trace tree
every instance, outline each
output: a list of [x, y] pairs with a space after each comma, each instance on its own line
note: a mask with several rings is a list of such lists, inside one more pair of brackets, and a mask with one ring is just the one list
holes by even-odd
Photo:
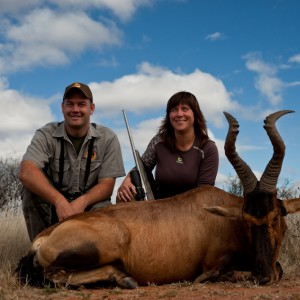
[[21, 200], [21, 195], [22, 185], [18, 178], [19, 166], [19, 161], [15, 159], [11, 158], [4, 159], [0, 159], [0, 211], [7, 210], [16, 210], [20, 206]]
[[238, 176], [237, 175], [233, 176], [234, 175], [229, 174], [228, 178], [225, 181], [225, 187], [223, 187], [224, 190], [232, 194], [239, 196], [243, 196], [243, 187], [241, 182]]
[[283, 199], [290, 199], [294, 198], [299, 197], [300, 193], [298, 192], [300, 191], [299, 186], [297, 187], [293, 186], [291, 179], [285, 178], [282, 185], [278, 187], [278, 198]]
[[[283, 178], [283, 183], [279, 186], [277, 190], [277, 194], [279, 199], [290, 199], [294, 198], [299, 197], [300, 193], [300, 188], [293, 185], [291, 179], [285, 178], [284, 180]], [[230, 174], [225, 182], [225, 185], [224, 190], [235, 195], [239, 196], [243, 196], [243, 187], [241, 182], [238, 176], [234, 176]]]

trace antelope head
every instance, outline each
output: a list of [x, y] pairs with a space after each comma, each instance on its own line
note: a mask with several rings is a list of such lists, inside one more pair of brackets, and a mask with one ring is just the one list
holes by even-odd
[[[226, 118], [229, 124], [228, 132], [225, 143], [225, 154], [237, 173], [243, 186], [244, 194], [244, 199], [242, 207], [237, 205], [233, 207], [215, 207], [208, 210], [214, 213], [233, 218], [241, 218], [246, 222], [252, 260], [252, 276], [257, 280], [259, 284], [265, 284], [280, 280], [283, 272], [278, 260], [281, 244], [287, 227], [284, 217], [288, 212], [284, 202], [277, 198], [277, 183], [285, 153], [285, 146], [275, 126], [276, 121], [282, 116], [293, 111], [289, 110], [284, 110], [269, 115], [264, 121], [264, 128], [268, 135], [273, 146], [273, 155], [265, 169], [259, 182], [251, 169], [240, 157], [236, 151], [235, 143], [238, 132], [239, 125], [236, 119], [228, 113], [224, 112]], [[295, 204], [292, 210], [297, 211]]]

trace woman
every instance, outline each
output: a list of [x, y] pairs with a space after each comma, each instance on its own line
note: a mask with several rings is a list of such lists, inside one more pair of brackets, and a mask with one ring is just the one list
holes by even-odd
[[[152, 171], [156, 166], [155, 173], [155, 179], [157, 186], [157, 191], [153, 191], [157, 199], [169, 197], [203, 185], [214, 185], [218, 169], [219, 160], [217, 147], [213, 141], [209, 139], [205, 119], [200, 109], [199, 104], [195, 96], [191, 93], [182, 91], [175, 94], [168, 100], [166, 111], [166, 115], [162, 122], [157, 134], [152, 138], [145, 152], [142, 156], [142, 160], [146, 168]], [[135, 186], [131, 183], [130, 172], [119, 188], [117, 194], [117, 202], [125, 202], [133, 200], [136, 193]]]

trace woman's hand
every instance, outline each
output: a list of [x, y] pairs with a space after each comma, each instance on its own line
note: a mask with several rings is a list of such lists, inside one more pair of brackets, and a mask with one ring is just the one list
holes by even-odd
[[117, 203], [122, 202], [129, 202], [134, 201], [136, 193], [136, 189], [134, 185], [132, 184], [130, 176], [130, 172], [125, 178], [118, 190], [117, 192], [116, 201]]

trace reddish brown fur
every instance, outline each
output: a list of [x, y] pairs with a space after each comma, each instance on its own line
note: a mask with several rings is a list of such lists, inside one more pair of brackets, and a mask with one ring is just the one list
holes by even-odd
[[[169, 199], [130, 203], [114, 205], [97, 211], [76, 215], [41, 233], [33, 242], [30, 253], [35, 253], [39, 265], [43, 267], [47, 278], [55, 282], [63, 282], [75, 285], [105, 280], [114, 280], [120, 286], [130, 288], [136, 287], [135, 280], [139, 285], [144, 285], [150, 282], [161, 284], [187, 280], [196, 280], [201, 281], [221, 279], [228, 279], [224, 273], [233, 270], [252, 271], [252, 257], [248, 223], [242, 220], [243, 198], [232, 195], [215, 187], [208, 186], [195, 189]], [[281, 224], [269, 229], [270, 234], [273, 244], [280, 234], [279, 243], [281, 243], [284, 232], [280, 229], [285, 228], [283, 217], [279, 217]], [[239, 220], [234, 220], [214, 215], [206, 211], [203, 207], [211, 207], [215, 214], [226, 215], [228, 208], [233, 208]], [[279, 254], [280, 245], [275, 256], [275, 265]], [[271, 280], [278, 280], [276, 276]]]
[[237, 225], [238, 222], [210, 214], [201, 207], [205, 206], [242, 203], [242, 198], [231, 195], [217, 188], [208, 186], [195, 189], [167, 200], [140, 202], [136, 202], [128, 204], [120, 204], [93, 212], [77, 215], [63, 222], [52, 230], [48, 230], [40, 234], [33, 243], [32, 249], [37, 252], [38, 263], [46, 269], [57, 268], [63, 269], [65, 266], [55, 266], [55, 262], [60, 253], [70, 251], [86, 244], [94, 244], [99, 252], [98, 266], [113, 264], [117, 261], [122, 264], [127, 274], [131, 275], [140, 284], [146, 284], [151, 281], [160, 284], [183, 280], [193, 280], [203, 272], [222, 269], [225, 262], [228, 263], [229, 253], [238, 252], [244, 255], [248, 250], [243, 223]]

